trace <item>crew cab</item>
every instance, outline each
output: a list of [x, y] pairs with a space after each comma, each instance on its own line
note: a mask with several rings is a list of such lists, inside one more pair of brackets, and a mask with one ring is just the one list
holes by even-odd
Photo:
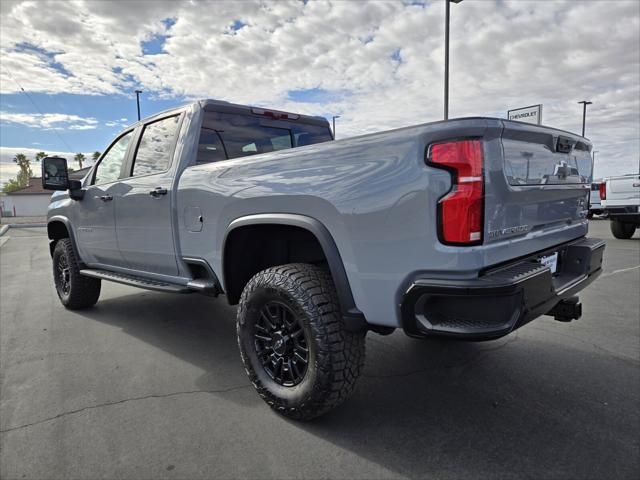
[[295, 419], [310, 419], [335, 407], [349, 397], [363, 368], [366, 331], [388, 334], [399, 328], [410, 336], [489, 340], [505, 336], [545, 313], [563, 322], [578, 318], [582, 309], [576, 294], [600, 275], [604, 242], [586, 237], [591, 170], [590, 141], [562, 130], [493, 118], [464, 118], [431, 123], [334, 141], [326, 119], [208, 100], [203, 100], [147, 118], [120, 132], [83, 181], [68, 179], [65, 158], [49, 157], [43, 160], [43, 187], [55, 190], [48, 210], [48, 229], [56, 292], [67, 309], [89, 308], [98, 301], [102, 279], [164, 292], [224, 295], [230, 304], [237, 304], [237, 335], [242, 361], [257, 392], [275, 411]]
[[621, 239], [629, 239], [634, 235], [636, 228], [640, 226], [640, 175], [636, 174], [628, 174], [626, 175], [609, 177], [604, 179], [599, 188], [602, 210], [609, 217], [611, 231], [614, 237]]

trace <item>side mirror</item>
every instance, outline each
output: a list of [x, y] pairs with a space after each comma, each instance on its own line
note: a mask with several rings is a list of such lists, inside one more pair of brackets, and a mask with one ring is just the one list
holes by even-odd
[[83, 198], [84, 192], [81, 181], [74, 179], [69, 179], [66, 159], [59, 157], [46, 157], [42, 159], [42, 185], [45, 190], [69, 190], [70, 197], [75, 200], [79, 200]]
[[55, 157], [46, 157], [42, 159], [42, 187], [47, 190], [69, 190], [69, 182], [67, 166], [67, 162], [65, 158]]

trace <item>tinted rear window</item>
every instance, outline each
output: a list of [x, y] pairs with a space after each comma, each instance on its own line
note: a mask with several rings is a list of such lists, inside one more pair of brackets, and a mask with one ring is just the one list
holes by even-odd
[[264, 119], [257, 116], [225, 113], [219, 112], [206, 112], [200, 137], [197, 162], [204, 163], [252, 155], [319, 143], [331, 140], [331, 133], [328, 127], [306, 124], [295, 121], [275, 120]]

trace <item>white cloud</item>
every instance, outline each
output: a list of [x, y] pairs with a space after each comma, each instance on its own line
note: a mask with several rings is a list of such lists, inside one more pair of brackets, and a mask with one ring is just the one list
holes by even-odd
[[18, 124], [33, 128], [37, 128], [47, 130], [60, 130], [64, 129], [77, 130], [84, 130], [97, 128], [98, 121], [93, 117], [85, 118], [79, 116], [59, 113], [32, 114], [5, 112], [0, 112], [0, 123], [7, 123]]
[[126, 118], [123, 118], [119, 120], [114, 120], [105, 122], [104, 126], [111, 128], [122, 129], [128, 126], [129, 124]]
[[[79, 0], [72, 2], [4, 2], [0, 24], [0, 92], [7, 93], [20, 91], [14, 79], [29, 91], [56, 93], [111, 94], [128, 93], [141, 84], [147, 93], [160, 96], [208, 97], [316, 114], [339, 114], [338, 137], [442, 119], [444, 2], [434, 1], [423, 6], [399, 2], [212, 2], [127, 2], [127, 9], [117, 2]], [[576, 132], [581, 129], [581, 107], [575, 102], [585, 99], [595, 102], [589, 108], [587, 131], [597, 150], [596, 174], [620, 173], [637, 168], [640, 145], [640, 1], [467, 1], [452, 6], [450, 116], [475, 115], [505, 116], [507, 109], [543, 102], [545, 124]], [[319, 102], [305, 103], [289, 99], [289, 92], [316, 88], [328, 92]], [[161, 55], [144, 55], [141, 42], [166, 35]], [[238, 20], [245, 26], [235, 32], [230, 26]], [[91, 123], [75, 122], [76, 128], [90, 128]], [[162, 22], [169, 17], [176, 21], [171, 25]]]
[[16, 164], [12, 164], [4, 163], [0, 162], [0, 191], [4, 185], [11, 179], [16, 177], [20, 169]]

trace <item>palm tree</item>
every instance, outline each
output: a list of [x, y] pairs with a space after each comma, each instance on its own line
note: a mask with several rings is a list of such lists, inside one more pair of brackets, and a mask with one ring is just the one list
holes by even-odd
[[30, 163], [29, 162], [29, 161], [25, 154], [21, 153], [19, 153], [14, 156], [13, 161], [15, 163], [17, 163], [22, 169], [22, 165]]
[[86, 159], [85, 155], [82, 153], [76, 153], [74, 157], [74, 160], [78, 162], [80, 170], [81, 169], [83, 168], [83, 163]]
[[17, 176], [16, 182], [22, 187], [27, 186], [32, 175], [32, 171], [30, 167], [30, 162], [26, 155], [22, 153], [17, 153], [13, 159], [14, 163], [18, 164], [20, 171]]
[[35, 161], [38, 162], [39, 162], [48, 155], [45, 152], [41, 151], [37, 153], [36, 153], [35, 157]]
[[92, 155], [92, 158], [95, 163], [100, 157], [101, 155], [101, 152], [98, 151], [94, 151]]

